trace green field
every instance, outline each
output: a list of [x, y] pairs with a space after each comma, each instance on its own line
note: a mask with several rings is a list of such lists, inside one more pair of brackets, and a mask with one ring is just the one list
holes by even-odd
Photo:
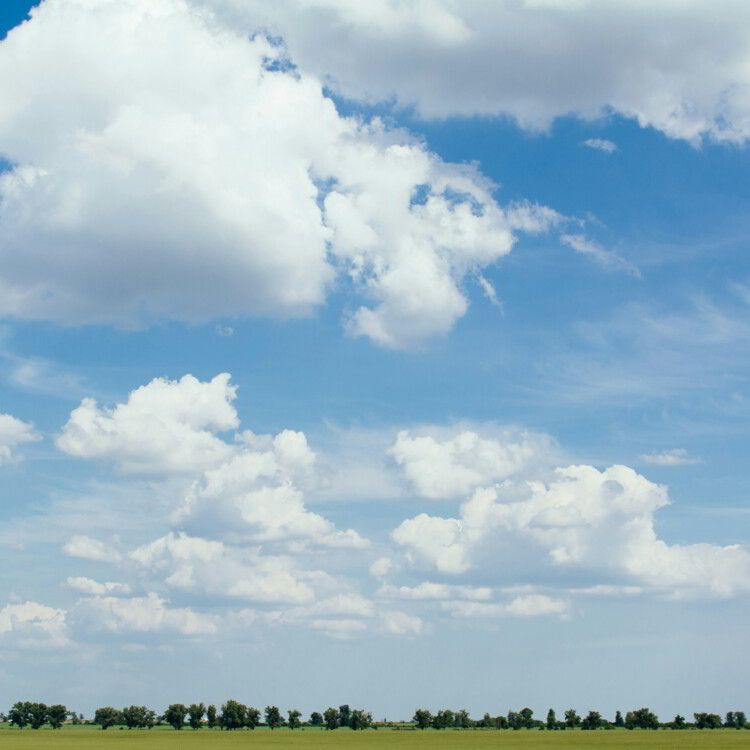
[[411, 731], [369, 730], [365, 732], [300, 730], [222, 732], [201, 730], [170, 731], [73, 729], [58, 731], [4, 730], [0, 735], [0, 747], [27, 750], [54, 748], [93, 750], [105, 749], [174, 750], [181, 748], [208, 750], [253, 746], [265, 750], [335, 750], [339, 748], [360, 748], [364, 750], [415, 750], [437, 748], [468, 748], [472, 750], [488, 750], [492, 748], [557, 750], [564, 748], [698, 748], [732, 749], [750, 748], [750, 731], [723, 730], [707, 731], [573, 731], [557, 732], [535, 731]]

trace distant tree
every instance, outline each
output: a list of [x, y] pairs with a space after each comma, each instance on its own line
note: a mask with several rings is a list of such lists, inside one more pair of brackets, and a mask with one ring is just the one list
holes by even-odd
[[350, 725], [351, 711], [349, 704], [344, 704], [340, 706], [339, 705], [338, 714], [339, 727], [347, 727]]
[[454, 725], [454, 712], [450, 709], [445, 709], [443, 710], [439, 710], [436, 715], [433, 716], [432, 723], [433, 728], [438, 729], [445, 729]]
[[61, 704], [55, 704], [47, 708], [46, 717], [47, 720], [53, 729], [60, 729], [66, 720], [69, 712], [65, 706]]
[[748, 724], [745, 713], [742, 711], [735, 711], [734, 714], [735, 724], [735, 728], [740, 729], [747, 728]]
[[39, 730], [47, 721], [47, 713], [48, 709], [46, 704], [39, 702], [32, 702], [28, 704], [29, 722], [32, 729]]
[[[626, 716], [626, 728], [655, 729], [659, 729], [659, 721], [657, 716], [647, 708], [641, 708], [629, 713]], [[633, 726], [628, 727], [629, 723]]]
[[121, 713], [116, 709], [112, 707], [104, 707], [96, 709], [94, 717], [94, 723], [100, 726], [102, 730], [104, 730], [121, 722], [122, 720]]
[[614, 722], [614, 726], [619, 727], [624, 727], [625, 723], [620, 710], [617, 710]]
[[565, 711], [565, 723], [568, 728], [578, 728], [581, 724], [581, 719], [578, 715], [576, 709], [569, 709]]
[[426, 709], [417, 709], [413, 718], [413, 720], [419, 729], [423, 730], [429, 727], [431, 723], [432, 719], [432, 715], [430, 711]]
[[581, 721], [581, 728], [584, 730], [595, 730], [601, 728], [604, 722], [599, 712], [593, 711], [589, 711], [588, 715]]
[[672, 728], [680, 730], [685, 728], [685, 719], [682, 715], [677, 714], [674, 718], [671, 724]]
[[360, 709], [355, 709], [350, 713], [349, 727], [353, 730], [363, 730], [372, 725], [372, 714]]
[[524, 728], [532, 728], [534, 725], [533, 710], [525, 706], [519, 713], [521, 724]]
[[121, 712], [122, 720], [129, 729], [136, 728], [141, 728], [152, 727], [154, 722], [155, 713], [145, 706], [137, 706], [133, 705], [125, 708]]
[[523, 725], [523, 721], [520, 713], [513, 711], [508, 711], [507, 718], [507, 724], [510, 729], [517, 730], [521, 729]]
[[265, 709], [265, 722], [268, 727], [273, 730], [284, 725], [284, 721], [279, 709], [275, 706], [267, 706]]
[[260, 710], [255, 708], [251, 706], [247, 708], [246, 713], [245, 724], [249, 729], [254, 730], [260, 723], [261, 714]]
[[296, 729], [301, 726], [301, 722], [300, 718], [301, 716], [301, 712], [297, 710], [288, 710], [288, 725], [291, 730]]
[[22, 729], [31, 722], [30, 711], [30, 702], [19, 702], [14, 703], [9, 712], [9, 720], [11, 725], [17, 726]]
[[337, 709], [330, 707], [325, 710], [323, 715], [326, 727], [329, 730], [333, 730], [339, 728], [339, 714]]
[[197, 704], [193, 703], [188, 709], [189, 723], [192, 729], [197, 731], [201, 726], [203, 717], [206, 711], [205, 706], [202, 702]]
[[548, 730], [552, 730], [556, 729], [557, 724], [556, 715], [554, 709], [550, 708], [547, 715], [546, 721], [546, 725]]
[[695, 723], [697, 729], [716, 729], [721, 728], [722, 724], [721, 718], [718, 714], [708, 713], [694, 713]]
[[222, 712], [220, 722], [222, 729], [233, 730], [241, 729], [245, 726], [247, 711], [247, 706], [234, 700], [228, 700], [222, 707]]
[[183, 704], [170, 704], [164, 714], [164, 720], [176, 730], [181, 730], [184, 726], [185, 722], [185, 718], [188, 712], [187, 707]]
[[310, 725], [315, 727], [322, 726], [324, 721], [322, 713], [316, 712], [312, 712], [310, 716]]
[[209, 729], [213, 729], [218, 724], [216, 707], [213, 705], [209, 705], [206, 710], [207, 724]]
[[495, 725], [497, 729], [503, 729], [503, 730], [508, 728], [508, 724], [507, 717], [502, 715], [498, 715], [495, 719]]
[[466, 729], [471, 727], [473, 723], [470, 717], [469, 712], [465, 709], [457, 711], [454, 717], [454, 725], [462, 729]]

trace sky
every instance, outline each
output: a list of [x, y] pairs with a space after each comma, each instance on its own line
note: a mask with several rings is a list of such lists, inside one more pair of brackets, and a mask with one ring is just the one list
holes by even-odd
[[467, 709], [476, 717], [519, 709], [625, 711], [647, 705], [662, 717], [744, 709], [750, 583], [748, 447], [750, 336], [750, 183], [750, 6], [739, 0], [499, 0], [289, 0], [47, 0], [37, 7], [15, 0], [0, 8], [0, 701], [58, 701], [88, 715], [103, 705], [241, 702], [309, 712], [348, 703], [382, 718], [410, 718], [417, 707]]

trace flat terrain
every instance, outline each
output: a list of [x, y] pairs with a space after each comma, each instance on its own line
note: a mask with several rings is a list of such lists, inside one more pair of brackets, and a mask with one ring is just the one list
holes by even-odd
[[6, 749], [32, 750], [52, 748], [91, 750], [127, 750], [134, 747], [140, 750], [177, 750], [181, 748], [208, 750], [253, 746], [263, 750], [335, 750], [339, 748], [360, 748], [364, 750], [416, 750], [432, 748], [468, 748], [472, 750], [487, 750], [491, 748], [556, 750], [570, 748], [657, 748], [750, 750], [750, 731], [723, 730], [709, 731], [571, 731], [557, 732], [535, 731], [392, 731], [385, 729], [360, 732], [342, 731], [296, 730], [223, 732], [203, 730], [108, 730], [88, 729], [1, 731], [0, 748]]

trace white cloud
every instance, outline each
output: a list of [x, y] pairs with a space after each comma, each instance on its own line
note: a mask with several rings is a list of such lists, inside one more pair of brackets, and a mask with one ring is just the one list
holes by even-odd
[[464, 496], [477, 487], [518, 474], [532, 465], [548, 459], [554, 448], [554, 443], [548, 436], [511, 430], [486, 429], [487, 435], [482, 436], [473, 430], [426, 428], [414, 436], [407, 430], [400, 431], [389, 453], [402, 469], [407, 480], [419, 495], [433, 500]]
[[36, 434], [32, 425], [8, 414], [0, 414], [0, 465], [11, 463], [21, 459], [15, 449], [22, 444], [39, 440], [40, 436]]
[[382, 585], [376, 594], [380, 597], [390, 599], [421, 600], [441, 600], [450, 599], [487, 600], [492, 599], [492, 589], [487, 587], [479, 587], [445, 584], [426, 581], [412, 587], [387, 585]]
[[[69, 0], [42, 3], [29, 22], [11, 32], [0, 49], [0, 138], [6, 158], [17, 166], [0, 176], [0, 245], [4, 248], [0, 287], [0, 315], [69, 323], [109, 323], [131, 327], [162, 318], [197, 321], [257, 314], [308, 316], [324, 303], [336, 279], [347, 279], [357, 301], [345, 325], [349, 333], [395, 349], [417, 346], [429, 337], [448, 332], [469, 306], [461, 281], [511, 251], [515, 232], [547, 231], [563, 218], [543, 206], [499, 206], [492, 196], [492, 187], [473, 167], [446, 164], [407, 133], [339, 115], [317, 77], [272, 64], [283, 51], [253, 33], [267, 24], [257, 15], [248, 29], [238, 29], [205, 12], [203, 3], [170, 0]], [[418, 27], [435, 30], [435, 39], [459, 39], [451, 13], [434, 8]], [[383, 27], [381, 14], [364, 14], [382, 27], [397, 30], [403, 14], [398, 10]], [[293, 9], [274, 6], [281, 16]]]
[[103, 630], [115, 633], [140, 632], [173, 632], [188, 636], [213, 634], [218, 631], [218, 616], [197, 613], [190, 608], [169, 608], [168, 601], [149, 591], [146, 597], [119, 598], [115, 597], [94, 597], [81, 600], [76, 606], [75, 615], [78, 622], [93, 630]]
[[246, 449], [218, 468], [206, 471], [202, 479], [195, 484], [171, 520], [183, 528], [206, 534], [219, 534], [235, 541], [273, 542], [300, 541], [325, 547], [364, 548], [369, 543], [352, 529], [340, 531], [330, 521], [306, 508], [303, 493], [294, 482], [302, 484], [313, 481], [314, 453], [310, 450], [303, 432], [284, 431], [273, 438], [245, 435]]
[[31, 601], [27, 601], [23, 603], [9, 604], [0, 609], [0, 647], [7, 645], [13, 647], [34, 649], [55, 648], [64, 647], [70, 643], [67, 635], [66, 614], [64, 610], [51, 607]]
[[234, 453], [234, 449], [214, 433], [235, 428], [239, 425], [233, 404], [236, 388], [229, 383], [231, 376], [225, 373], [216, 376], [209, 382], [201, 382], [189, 374], [176, 381], [158, 378], [130, 393], [127, 401], [111, 409], [99, 407], [93, 399], [87, 398], [72, 412], [57, 441], [57, 448], [73, 456], [113, 461], [122, 473], [158, 474], [181, 473], [196, 473], [211, 466], [216, 466]]
[[244, 19], [247, 30], [262, 26], [284, 37], [294, 60], [306, 69], [326, 77], [330, 85], [350, 98], [385, 101], [395, 98], [400, 105], [413, 106], [423, 118], [507, 114], [529, 129], [546, 128], [554, 118], [571, 114], [591, 119], [615, 111], [674, 137], [696, 142], [704, 137], [720, 142], [742, 143], [750, 134], [750, 59], [744, 31], [750, 21], [750, 7], [736, 0], [718, 0], [711, 4], [709, 19], [704, 2], [663, 0], [593, 2], [585, 0], [532, 0], [488, 3], [484, 0], [413, 2], [409, 0], [364, 0], [353, 4], [343, 0], [297, 0], [281, 4], [264, 0], [196, 0], [196, 4], [218, 8], [230, 17]]
[[99, 540], [83, 535], [76, 535], [63, 545], [62, 550], [66, 555], [98, 562], [116, 563], [122, 561], [122, 555], [115, 549]]
[[674, 466], [687, 465], [701, 463], [702, 459], [695, 457], [690, 457], [686, 449], [673, 449], [641, 455], [640, 459], [646, 463], [659, 466]]
[[511, 617], [566, 616], [570, 609], [570, 603], [564, 600], [554, 598], [540, 594], [532, 594], [516, 597], [507, 604], [459, 601], [444, 602], [441, 607], [453, 616], [470, 618], [479, 617]]
[[85, 577], [67, 577], [66, 582], [69, 587], [79, 592], [89, 595], [96, 596], [119, 595], [127, 595], [131, 593], [130, 587], [126, 584], [115, 582], [107, 582], [101, 583]]
[[404, 612], [396, 611], [387, 611], [380, 614], [381, 629], [387, 634], [398, 636], [421, 635], [426, 629], [424, 621], [418, 617]]
[[478, 490], [462, 505], [459, 519], [421, 514], [402, 523], [392, 533], [393, 540], [403, 549], [408, 563], [454, 576], [478, 569], [491, 578], [508, 577], [542, 578], [553, 571], [585, 572], [600, 578], [604, 584], [624, 582], [681, 597], [704, 596], [725, 597], [750, 592], [750, 552], [738, 545], [722, 546], [709, 544], [671, 545], [658, 538], [654, 525], [654, 514], [669, 503], [666, 489], [645, 479], [626, 466], [613, 466], [602, 472], [590, 466], [573, 466], [556, 470], [556, 478], [548, 483], [531, 481], [519, 486], [509, 482]]
[[616, 144], [610, 140], [598, 138], [590, 138], [582, 142], [582, 144], [592, 149], [602, 151], [608, 153], [612, 153], [618, 150], [618, 148]]
[[214, 597], [225, 597], [262, 602], [284, 602], [296, 604], [314, 602], [317, 591], [326, 591], [334, 588], [335, 583], [331, 576], [320, 570], [309, 571], [300, 567], [293, 557], [261, 554], [256, 551], [228, 546], [220, 542], [179, 534], [169, 534], [134, 550], [130, 555], [132, 559], [155, 574], [172, 588]]
[[613, 251], [602, 248], [599, 244], [580, 234], [563, 234], [560, 238], [561, 242], [576, 252], [587, 256], [604, 268], [615, 271], [623, 271], [637, 278], [641, 277], [639, 269], [633, 264]]

